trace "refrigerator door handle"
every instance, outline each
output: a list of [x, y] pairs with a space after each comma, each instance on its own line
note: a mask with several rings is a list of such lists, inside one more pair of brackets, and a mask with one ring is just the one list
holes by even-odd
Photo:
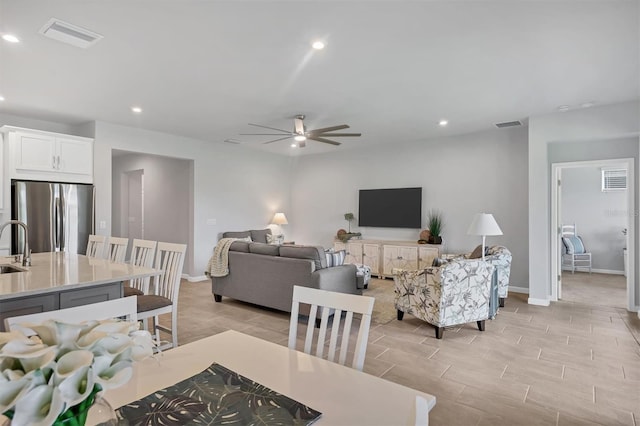
[[61, 251], [62, 247], [61, 246], [61, 229], [62, 213], [60, 205], [61, 201], [59, 197], [55, 197], [55, 202], [55, 251]]

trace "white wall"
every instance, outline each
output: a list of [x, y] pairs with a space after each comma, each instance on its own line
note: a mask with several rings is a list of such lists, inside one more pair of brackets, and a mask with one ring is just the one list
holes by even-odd
[[626, 239], [622, 231], [627, 225], [627, 196], [626, 191], [611, 192], [601, 192], [601, 168], [597, 167], [577, 167], [562, 169], [561, 202], [562, 224], [576, 224], [576, 228], [586, 247], [592, 254], [592, 267], [597, 270], [624, 273], [623, 249], [626, 245]]
[[[423, 228], [428, 210], [434, 208], [443, 211], [444, 225], [442, 250], [448, 252], [468, 252], [481, 242], [481, 238], [465, 234], [474, 215], [479, 212], [492, 212], [505, 235], [498, 237], [487, 237], [488, 244], [503, 244], [513, 252], [511, 285], [526, 288], [528, 284], [527, 213], [527, 128], [511, 128], [413, 143], [371, 147], [365, 150], [335, 151], [336, 153], [296, 157], [292, 172], [292, 197], [293, 213], [289, 219], [287, 238], [292, 235], [296, 242], [320, 244], [330, 247], [338, 229], [348, 227], [343, 214], [352, 211], [358, 218], [358, 189], [366, 189], [422, 186], [423, 190]], [[352, 231], [361, 231], [364, 238], [374, 238], [417, 241], [420, 231], [415, 229], [373, 228], [358, 228], [356, 219], [351, 226]]]
[[[164, 242], [188, 244], [189, 240], [189, 223], [192, 219], [189, 214], [189, 194], [192, 183], [190, 170], [194, 161], [151, 155], [137, 154], [116, 155], [112, 159], [112, 236], [129, 237], [128, 233], [122, 234], [122, 221], [128, 222], [128, 214], [122, 214], [121, 209], [122, 196], [129, 197], [128, 190], [123, 191], [122, 184], [124, 173], [134, 171], [142, 171], [144, 178], [144, 204], [142, 209], [144, 216], [144, 239]], [[191, 253], [188, 249], [185, 264], [191, 264]], [[139, 194], [135, 194], [131, 201], [139, 201]], [[135, 217], [136, 223], [141, 223], [141, 218]]]
[[[551, 264], [549, 231], [550, 227], [550, 172], [551, 162], [548, 156], [549, 143], [600, 141], [626, 137], [636, 137], [640, 132], [640, 101], [630, 102], [533, 117], [529, 118], [529, 153], [528, 157], [529, 167], [529, 264], [536, 266], [529, 268], [530, 302], [544, 305], [549, 303], [551, 291]], [[638, 287], [638, 273], [636, 269], [635, 296], [635, 306], [640, 304]], [[608, 151], [609, 158], [620, 158], [613, 145]], [[635, 215], [636, 243], [636, 254], [638, 249], [637, 243], [638, 215]], [[638, 198], [636, 193], [636, 201], [633, 207], [634, 212], [638, 212]], [[638, 163], [636, 155], [635, 166], [637, 171]]]
[[[289, 158], [255, 151], [240, 146], [209, 142], [102, 122], [96, 122], [95, 131], [94, 171], [97, 197], [96, 204], [96, 219], [106, 221], [105, 234], [111, 234], [112, 172], [112, 153], [113, 149], [193, 160], [193, 193], [189, 195], [193, 201], [193, 209], [190, 213], [193, 223], [188, 244], [193, 248], [193, 260], [184, 270], [192, 277], [202, 276], [219, 234], [227, 230], [240, 230], [265, 227], [271, 219], [275, 211], [289, 211]], [[207, 225], [207, 219], [215, 219], [216, 225]], [[172, 201], [166, 200], [167, 205]]]

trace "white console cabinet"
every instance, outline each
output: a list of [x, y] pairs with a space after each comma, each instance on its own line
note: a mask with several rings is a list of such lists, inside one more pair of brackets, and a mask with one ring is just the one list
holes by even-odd
[[8, 140], [8, 174], [10, 179], [22, 179], [56, 181], [84, 183], [93, 183], [93, 139], [55, 133], [8, 126], [4, 126], [0, 129], [5, 134], [5, 142]]
[[346, 254], [345, 263], [354, 263], [368, 265], [371, 269], [372, 275], [377, 275], [380, 277], [391, 277], [393, 268], [408, 269], [418, 269], [427, 267], [432, 265], [433, 259], [439, 256], [439, 246], [435, 245], [424, 245], [409, 241], [362, 240], [352, 240], [346, 243], [338, 241], [334, 242], [334, 250], [345, 250]]

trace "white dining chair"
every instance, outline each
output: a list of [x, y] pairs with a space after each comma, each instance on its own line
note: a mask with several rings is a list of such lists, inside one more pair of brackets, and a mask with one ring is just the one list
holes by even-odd
[[115, 263], [124, 263], [129, 242], [128, 238], [110, 237], [108, 241], [107, 259]]
[[137, 297], [125, 298], [124, 297], [106, 301], [57, 310], [43, 312], [5, 318], [5, 330], [13, 330], [21, 324], [34, 324], [41, 323], [50, 319], [68, 323], [78, 323], [90, 320], [101, 320], [115, 318], [123, 318], [132, 321], [137, 321]]
[[[288, 344], [289, 349], [296, 349], [297, 337], [297, 329], [299, 320], [300, 304], [307, 304], [311, 306], [306, 325], [306, 334], [303, 351], [308, 354], [312, 354], [312, 348], [314, 337], [316, 320], [319, 308], [321, 312], [321, 319], [316, 344], [315, 356], [324, 357], [325, 343], [330, 315], [333, 314], [328, 351], [328, 360], [345, 366], [348, 349], [354, 313], [361, 314], [361, 318], [351, 367], [358, 370], [362, 371], [364, 363], [372, 312], [375, 300], [371, 297], [328, 291], [294, 285]], [[335, 361], [338, 338], [341, 333], [341, 336], [339, 359]], [[347, 313], [341, 330], [340, 328], [343, 311]]]
[[[135, 266], [139, 266], [151, 268], [153, 264], [157, 243], [156, 241], [143, 240], [139, 239], [133, 239], [130, 261], [130, 263]], [[124, 287], [124, 295], [127, 296], [149, 294], [149, 289], [150, 277], [146, 277], [144, 278], [138, 278], [130, 280]]]
[[104, 258], [104, 250], [106, 242], [105, 236], [99, 235], [94, 235], [89, 235], [87, 247], [86, 252], [86, 256], [96, 258]]
[[[171, 334], [172, 342], [160, 346], [160, 350], [178, 346], [178, 330], [177, 326], [178, 312], [178, 299], [182, 270], [187, 246], [183, 244], [177, 244], [158, 242], [154, 268], [160, 269], [164, 272], [159, 276], [154, 277], [154, 287], [150, 294], [137, 297], [137, 305], [138, 319], [143, 321], [146, 329], [148, 327], [147, 320], [152, 317], [154, 321], [153, 331], [155, 331], [156, 341], [160, 342], [160, 330]], [[171, 313], [171, 328], [160, 325], [158, 315]]]

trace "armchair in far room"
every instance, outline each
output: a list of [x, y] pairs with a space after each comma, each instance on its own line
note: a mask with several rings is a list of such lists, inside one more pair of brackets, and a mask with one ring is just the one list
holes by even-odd
[[587, 250], [581, 237], [577, 235], [576, 226], [575, 224], [571, 225], [561, 225], [561, 233], [564, 250], [562, 257], [562, 267], [568, 267], [573, 274], [576, 269], [581, 267], [588, 268], [590, 274], [592, 271], [592, 255]]
[[486, 321], [490, 316], [490, 309], [491, 287], [495, 267], [488, 262], [484, 262], [480, 259], [469, 260], [465, 259], [456, 259], [437, 267], [429, 267], [423, 270], [410, 271], [394, 269], [395, 296], [394, 300], [398, 320], [403, 320], [404, 313], [408, 313], [435, 326], [436, 339], [442, 339], [444, 327], [463, 324], [476, 321], [480, 331], [484, 331]]

